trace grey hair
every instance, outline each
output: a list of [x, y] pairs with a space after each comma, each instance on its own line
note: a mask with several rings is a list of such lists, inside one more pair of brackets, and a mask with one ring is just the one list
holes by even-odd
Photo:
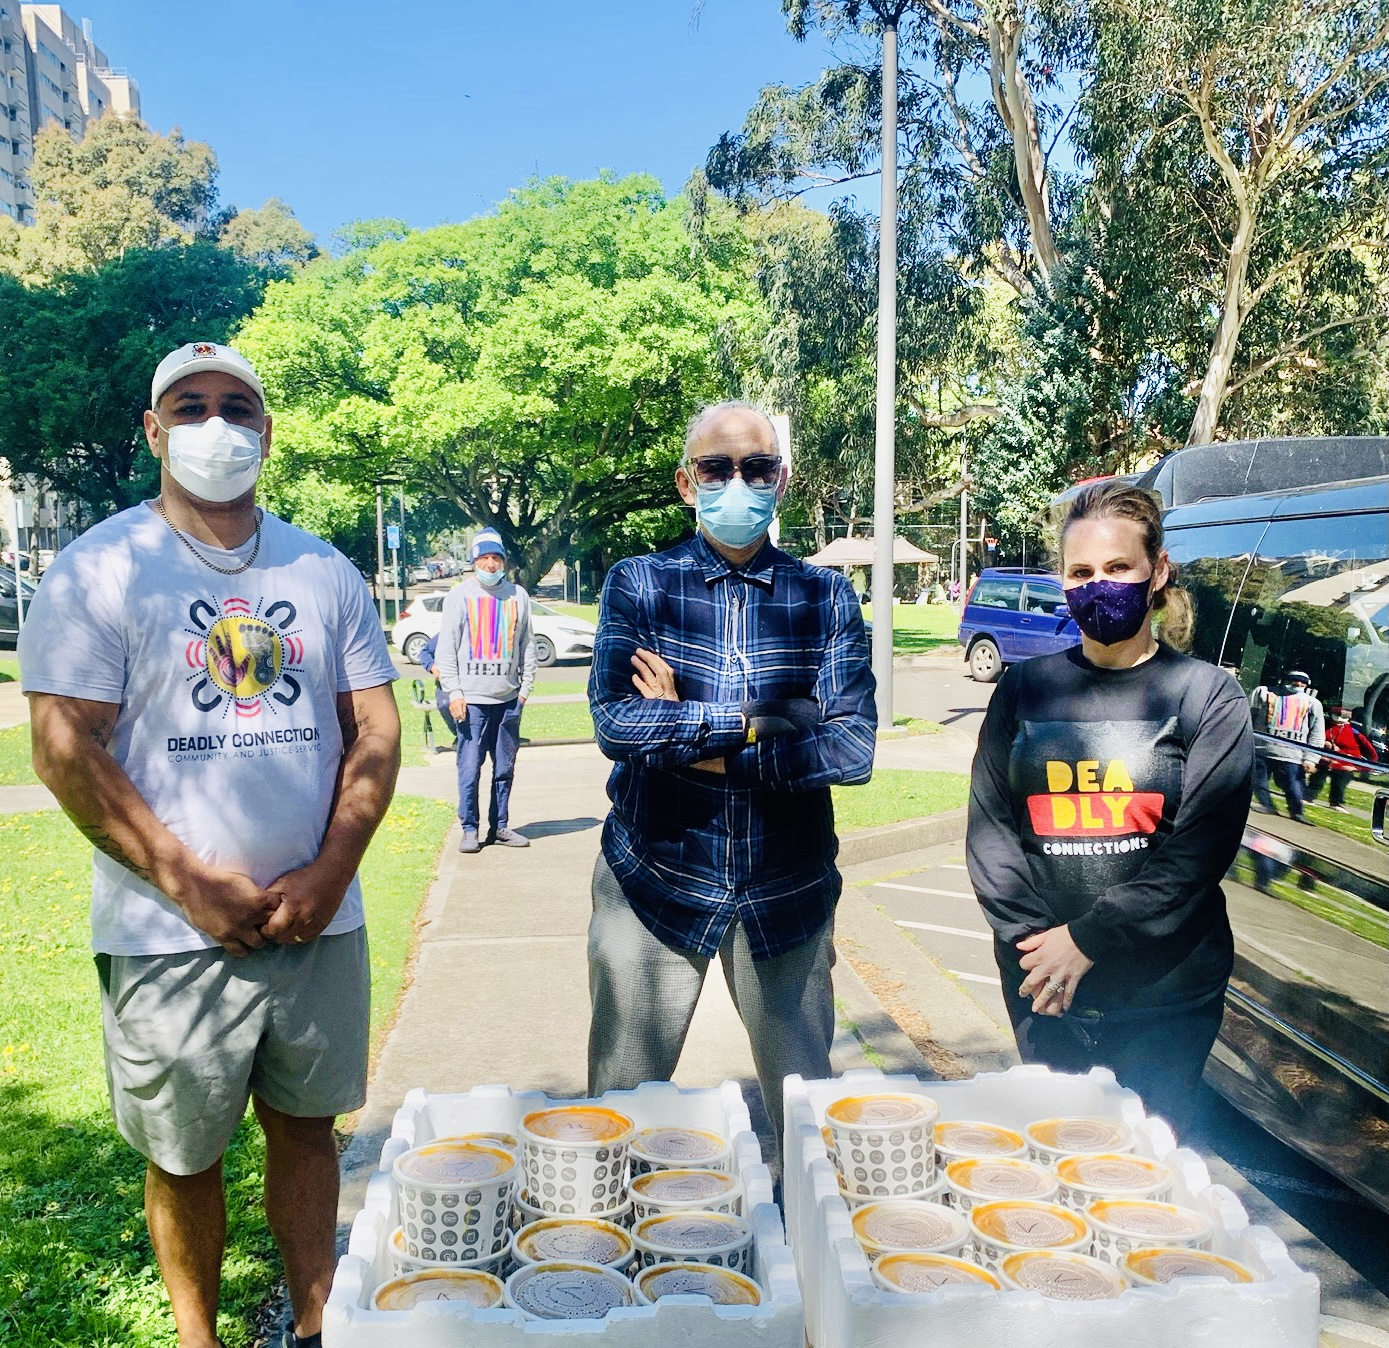
[[749, 412], [762, 420], [769, 431], [773, 445], [780, 451], [780, 444], [775, 425], [766, 411], [745, 400], [728, 400], [702, 406], [690, 419], [686, 427], [682, 459], [688, 460], [692, 446], [707, 423], [726, 412], [735, 411]]

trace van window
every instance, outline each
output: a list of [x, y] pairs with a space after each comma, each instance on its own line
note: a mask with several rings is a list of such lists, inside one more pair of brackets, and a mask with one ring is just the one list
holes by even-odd
[[1306, 671], [1324, 708], [1344, 705], [1374, 743], [1384, 745], [1389, 710], [1389, 515], [1377, 513], [1319, 518], [1275, 520], [1268, 526], [1234, 615], [1224, 653], [1247, 691], [1280, 683], [1291, 668]]
[[1024, 584], [1019, 580], [996, 579], [980, 579], [969, 599], [970, 606], [981, 606], [994, 609], [1018, 610]]
[[1033, 581], [1027, 581], [1026, 586], [1026, 594], [1023, 606], [1023, 611], [1030, 614], [1038, 614], [1050, 617], [1055, 615], [1056, 608], [1065, 602], [1061, 587]]
[[1222, 649], [1240, 587], [1248, 571], [1266, 524], [1261, 521], [1168, 529], [1165, 544], [1170, 558], [1178, 567], [1178, 584], [1190, 593], [1196, 613], [1191, 654], [1212, 664], [1222, 664]]

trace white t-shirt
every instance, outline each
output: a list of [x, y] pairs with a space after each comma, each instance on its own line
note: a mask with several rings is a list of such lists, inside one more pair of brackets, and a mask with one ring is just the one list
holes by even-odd
[[[379, 686], [397, 677], [367, 588], [351, 563], [327, 543], [264, 512], [259, 555], [249, 571], [224, 576], [201, 562], [148, 504], [140, 504], [94, 527], [57, 555], [28, 610], [20, 644], [22, 689], [120, 704], [108, 748], [158, 818], [203, 860], [266, 884], [315, 858], [327, 827], [343, 748], [336, 708], [337, 693]], [[162, 954], [216, 947], [162, 892], [98, 851], [94, 855], [92, 910], [93, 948], [109, 954]], [[365, 922], [360, 885], [356, 876], [325, 935], [354, 930]], [[225, 568], [246, 560], [253, 543], [231, 552], [196, 543], [199, 553]]]

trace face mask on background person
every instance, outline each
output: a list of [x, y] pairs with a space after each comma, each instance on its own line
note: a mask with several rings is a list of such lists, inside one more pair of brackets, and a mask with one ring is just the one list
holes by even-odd
[[741, 477], [734, 477], [720, 488], [697, 484], [697, 520], [714, 539], [733, 549], [745, 547], [767, 532], [776, 513], [778, 492], [774, 490], [756, 491], [748, 487]]
[[489, 587], [494, 587], [500, 584], [505, 577], [505, 568], [500, 568], [495, 571], [489, 571], [475, 566], [474, 572], [478, 580], [483, 584]]
[[229, 423], [218, 415], [204, 422], [164, 427], [168, 442], [168, 468], [175, 481], [192, 495], [210, 502], [225, 503], [236, 499], [251, 490], [258, 478], [262, 463], [262, 435], [251, 428]]
[[1065, 597], [1070, 613], [1083, 633], [1101, 645], [1111, 645], [1131, 639], [1141, 630], [1150, 613], [1150, 578], [1137, 582], [1123, 582], [1104, 579], [1093, 580], [1066, 590]]

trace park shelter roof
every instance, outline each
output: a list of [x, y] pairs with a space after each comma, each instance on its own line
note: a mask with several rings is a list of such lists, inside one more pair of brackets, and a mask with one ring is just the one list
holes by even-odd
[[[853, 566], [871, 566], [874, 561], [874, 538], [867, 537], [837, 538], [829, 542], [825, 548], [805, 559], [809, 564], [830, 567]], [[893, 536], [893, 564], [934, 563], [940, 561], [936, 554], [918, 548], [900, 536]]]

